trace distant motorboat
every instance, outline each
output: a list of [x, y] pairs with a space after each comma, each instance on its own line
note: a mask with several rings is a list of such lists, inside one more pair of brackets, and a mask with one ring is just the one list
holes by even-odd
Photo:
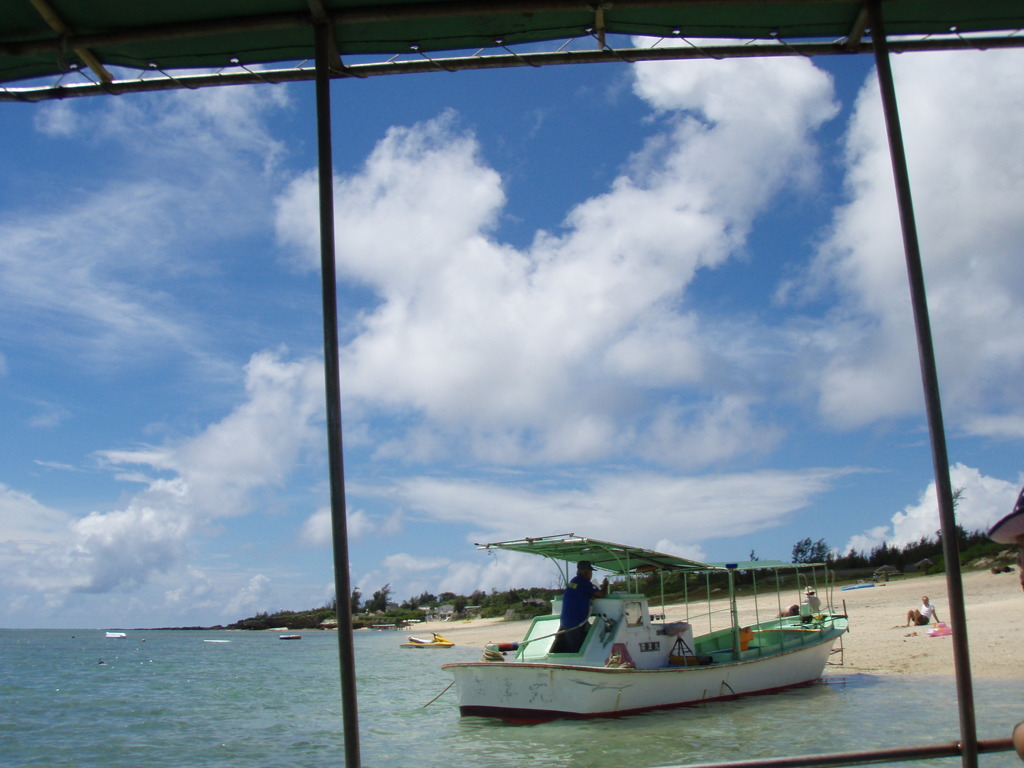
[[105, 638], [126, 638], [126, 633], [122, 632], [111, 632], [109, 631], [105, 633]]
[[286, 635], [280, 635], [278, 639], [285, 640], [298, 640], [302, 638], [302, 636], [297, 634], [290, 634]]

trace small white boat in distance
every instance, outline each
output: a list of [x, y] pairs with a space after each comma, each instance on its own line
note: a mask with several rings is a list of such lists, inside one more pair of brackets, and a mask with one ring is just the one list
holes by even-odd
[[104, 634], [106, 638], [125, 638], [127, 633], [121, 632], [114, 632], [108, 631]]
[[[834, 613], [814, 601], [792, 615], [740, 624], [734, 588], [739, 571], [823, 568], [821, 564], [789, 564], [768, 561], [722, 564], [700, 563], [652, 551], [567, 534], [482, 545], [478, 548], [527, 552], [567, 563], [590, 561], [594, 567], [622, 577], [606, 597], [592, 600], [590, 621], [581, 649], [575, 653], [552, 652], [552, 644], [560, 633], [560, 601], [554, 602], [552, 615], [536, 617], [509, 661], [494, 647], [481, 661], [448, 663], [442, 666], [453, 674], [462, 716], [488, 716], [519, 723], [535, 723], [562, 718], [608, 717], [770, 692], [810, 683], [819, 678], [837, 641], [847, 630], [847, 616]], [[703, 599], [688, 605], [687, 622], [653, 622], [646, 595], [639, 593], [639, 580], [656, 573], [682, 572], [688, 577], [702, 575], [728, 589], [727, 608], [713, 615]], [[693, 625], [711, 626], [716, 615], [724, 627], [695, 636]], [[789, 588], [815, 592], [802, 573]], [[775, 617], [779, 611], [774, 588], [767, 593], [772, 599], [765, 615]], [[708, 610], [698, 618], [696, 609]]]
[[298, 634], [287, 634], [283, 635], [279, 635], [279, 639], [284, 640], [298, 640], [302, 638], [302, 636]]

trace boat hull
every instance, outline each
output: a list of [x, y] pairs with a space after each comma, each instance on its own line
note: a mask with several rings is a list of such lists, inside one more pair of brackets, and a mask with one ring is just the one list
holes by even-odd
[[818, 642], [754, 659], [724, 662], [701, 666], [642, 669], [579, 666], [532, 662], [472, 662], [448, 664], [443, 667], [453, 673], [458, 690], [460, 713], [465, 716], [485, 716], [523, 723], [567, 718], [571, 719], [620, 716], [655, 709], [671, 708], [771, 692], [812, 683], [820, 677], [838, 633]]

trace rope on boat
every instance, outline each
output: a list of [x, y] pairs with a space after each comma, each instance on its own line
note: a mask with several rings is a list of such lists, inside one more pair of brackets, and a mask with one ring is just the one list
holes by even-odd
[[423, 708], [425, 708], [436, 701], [454, 685], [455, 681], [453, 680], [436, 696], [424, 705], [423, 704]]

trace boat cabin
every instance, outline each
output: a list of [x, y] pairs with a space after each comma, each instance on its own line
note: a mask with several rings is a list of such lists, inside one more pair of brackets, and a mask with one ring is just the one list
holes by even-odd
[[[551, 648], [559, 629], [561, 601], [553, 601], [552, 614], [535, 618], [517, 651], [516, 660], [564, 663], [577, 663], [589, 666], [604, 666], [614, 656], [618, 656], [620, 665], [631, 664], [640, 669], [667, 666], [669, 654], [675, 644], [676, 636], [665, 634], [665, 624], [652, 624], [646, 596], [629, 593], [614, 593], [592, 601], [591, 626], [579, 653], [552, 653]], [[693, 649], [693, 633], [688, 624], [681, 622], [673, 625], [689, 648]]]

